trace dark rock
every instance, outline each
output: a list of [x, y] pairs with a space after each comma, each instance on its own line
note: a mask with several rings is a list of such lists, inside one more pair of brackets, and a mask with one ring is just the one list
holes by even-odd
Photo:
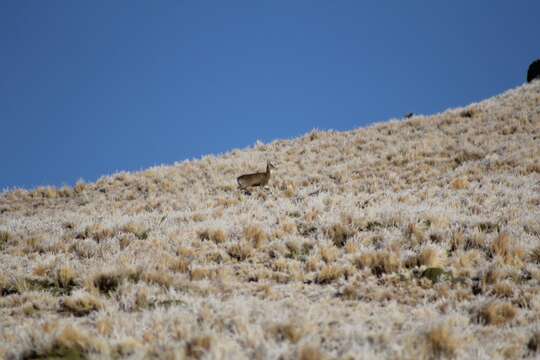
[[528, 69], [527, 76], [527, 82], [531, 82], [534, 79], [539, 79], [540, 77], [540, 59], [538, 59], [531, 63]]

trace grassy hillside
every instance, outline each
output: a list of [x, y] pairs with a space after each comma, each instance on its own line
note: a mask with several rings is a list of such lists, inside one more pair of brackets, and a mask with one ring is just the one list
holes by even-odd
[[[540, 80], [476, 104], [427, 117], [419, 116], [346, 132], [312, 132], [298, 139], [281, 141], [136, 173], [118, 173], [91, 184], [79, 183], [73, 188], [45, 188], [11, 191], [0, 194], [0, 358], [88, 357], [270, 359], [395, 358], [422, 359], [449, 357], [488, 359], [540, 355]], [[267, 188], [241, 193], [234, 179], [244, 173], [263, 170], [268, 159], [277, 166]]]

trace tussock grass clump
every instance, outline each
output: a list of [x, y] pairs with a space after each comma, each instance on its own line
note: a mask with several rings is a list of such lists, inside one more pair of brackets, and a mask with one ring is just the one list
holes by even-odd
[[458, 271], [467, 273], [472, 271], [472, 270], [480, 265], [484, 260], [485, 254], [479, 250], [473, 249], [474, 250], [462, 251], [458, 252], [452, 259], [453, 264]]
[[497, 284], [502, 278], [503, 278], [504, 274], [501, 268], [501, 264], [495, 264], [491, 266], [483, 273], [482, 280], [483, 282], [489, 285]]
[[42, 349], [29, 351], [24, 358], [33, 359], [71, 359], [75, 360], [88, 358], [88, 355], [92, 353], [102, 353], [105, 349], [103, 342], [77, 327], [69, 325], [62, 329], [50, 344], [50, 345]]
[[296, 257], [300, 255], [305, 249], [302, 245], [302, 243], [297, 239], [290, 239], [285, 242], [285, 245], [288, 251], [288, 256], [291, 257]]
[[121, 231], [135, 235], [138, 239], [143, 240], [147, 239], [148, 238], [149, 230], [147, 229], [141, 224], [133, 222], [132, 222], [125, 224], [121, 229]]
[[482, 159], [483, 157], [479, 152], [467, 150], [463, 150], [457, 154], [454, 158], [455, 163], [458, 165], [471, 161], [474, 161]]
[[33, 197], [38, 197], [50, 199], [53, 199], [58, 197], [58, 192], [55, 188], [51, 187], [38, 187], [35, 191], [31, 193], [32, 198]]
[[105, 272], [97, 274], [93, 277], [92, 281], [92, 285], [99, 290], [102, 294], [108, 294], [115, 291], [117, 289], [124, 277], [124, 275], [118, 272]]
[[331, 263], [335, 261], [338, 257], [340, 253], [340, 251], [336, 246], [330, 245], [332, 246], [324, 246], [320, 247], [320, 254], [322, 259], [327, 263]]
[[93, 224], [88, 226], [81, 232], [77, 236], [78, 239], [93, 239], [98, 242], [99, 242], [112, 237], [115, 235], [115, 230], [107, 228], [101, 224], [97, 223], [98, 224]]
[[427, 247], [422, 250], [418, 256], [417, 261], [419, 266], [423, 265], [429, 267], [440, 267], [445, 265], [446, 257], [442, 249], [437, 248], [433, 247]]
[[135, 354], [137, 351], [141, 351], [142, 345], [140, 342], [132, 338], [127, 338], [120, 341], [114, 346], [113, 353], [113, 359], [116, 354], [120, 357], [128, 357]]
[[271, 335], [279, 341], [283, 341], [286, 340], [291, 342], [295, 344], [299, 342], [305, 333], [304, 329], [296, 323], [288, 323], [276, 324], [270, 327], [269, 331], [270, 331]]
[[2, 230], [0, 232], [0, 251], [4, 249], [8, 242], [11, 238], [12, 237], [10, 233], [8, 231]]
[[528, 350], [533, 354], [540, 353], [540, 331], [537, 331], [533, 333], [528, 342], [527, 345]]
[[282, 232], [282, 233], [290, 235], [295, 234], [298, 232], [298, 229], [296, 224], [287, 220], [283, 221], [280, 227], [280, 229]]
[[208, 268], [199, 267], [197, 268], [191, 269], [190, 273], [190, 279], [194, 281], [197, 281], [205, 279], [210, 279], [214, 278], [217, 274], [216, 270]]
[[344, 269], [338, 266], [334, 265], [327, 265], [322, 268], [317, 276], [316, 281], [317, 283], [322, 284], [328, 284], [333, 282], [339, 279], [344, 273]]
[[185, 352], [186, 356], [189, 358], [201, 359], [205, 354], [209, 352], [212, 346], [212, 338], [209, 336], [199, 336], [193, 338], [186, 343]]
[[433, 246], [429, 246], [422, 249], [419, 254], [412, 256], [405, 261], [405, 266], [409, 268], [412, 267], [416, 267], [425, 266], [429, 268], [443, 267], [446, 262], [446, 257], [444, 252], [440, 249]]
[[247, 259], [252, 256], [254, 250], [251, 244], [245, 243], [246, 242], [241, 242], [232, 245], [228, 247], [227, 252], [231, 257], [239, 261], [243, 261]]
[[9, 278], [0, 273], [0, 296], [6, 296], [19, 293], [19, 289], [16, 282], [12, 279], [7, 279]]
[[85, 190], [86, 190], [88, 186], [84, 181], [80, 180], [79, 179], [73, 189], [76, 194], [80, 194], [81, 193]]
[[224, 243], [227, 239], [228, 237], [225, 231], [221, 229], [206, 229], [199, 231], [198, 234], [199, 239], [203, 240], [212, 241], [217, 244]]
[[540, 164], [536, 163], [532, 164], [527, 165], [526, 170], [526, 174], [533, 174], [535, 173], [540, 174]]
[[357, 284], [354, 283], [345, 285], [337, 295], [346, 300], [357, 300], [359, 295], [359, 287]]
[[326, 229], [327, 236], [332, 240], [333, 244], [337, 247], [343, 247], [346, 243], [349, 238], [354, 235], [354, 231], [347, 226], [340, 223], [338, 223], [331, 226]]
[[445, 357], [452, 358], [455, 356], [460, 344], [460, 342], [452, 328], [447, 324], [440, 324], [433, 327], [426, 332], [425, 336], [431, 353], [434, 358], [438, 358]]
[[169, 270], [174, 271], [172, 272], [186, 273], [189, 271], [191, 263], [191, 262], [192, 261], [185, 257], [180, 257], [170, 261], [168, 266]]
[[509, 303], [494, 302], [490, 302], [480, 307], [478, 314], [478, 319], [486, 325], [493, 325], [498, 326], [503, 325], [512, 321], [517, 315], [518, 311], [513, 305]]
[[467, 179], [463, 178], [459, 178], [452, 181], [451, 184], [452, 189], [456, 190], [460, 190], [467, 189], [470, 185], [469, 181]]
[[456, 231], [454, 232], [453, 232], [450, 238], [450, 251], [455, 251], [464, 247], [465, 241], [465, 237], [462, 231]]
[[77, 274], [73, 268], [69, 266], [62, 266], [57, 270], [56, 275], [56, 280], [59, 286], [65, 288], [71, 288], [75, 286], [76, 284], [75, 280], [77, 275]]
[[529, 261], [535, 264], [540, 264], [540, 246], [537, 246], [531, 250], [528, 256]]
[[364, 252], [358, 256], [354, 260], [354, 264], [360, 269], [369, 268], [374, 275], [379, 276], [390, 273], [397, 272], [401, 267], [401, 261], [398, 255], [394, 253], [387, 250], [381, 250], [379, 251], [372, 251]]
[[405, 231], [405, 235], [407, 239], [413, 243], [414, 245], [418, 245], [424, 243], [425, 239], [425, 234], [423, 230], [416, 224], [414, 223], [410, 223], [407, 227]]
[[471, 118], [477, 114], [478, 112], [478, 110], [474, 108], [471, 108], [463, 110], [460, 112], [460, 116], [466, 118]]
[[150, 284], [154, 284], [163, 287], [168, 288], [172, 286], [174, 278], [170, 274], [165, 271], [147, 271], [141, 274], [141, 280], [142, 280]]
[[323, 360], [326, 358], [319, 348], [314, 346], [306, 345], [301, 348], [299, 354], [299, 360]]
[[98, 298], [91, 295], [82, 293], [65, 298], [60, 301], [60, 305], [61, 311], [72, 313], [74, 315], [79, 317], [88, 315], [92, 312], [100, 310], [104, 308], [103, 303]]
[[495, 296], [503, 298], [510, 298], [514, 295], [514, 291], [513, 286], [510, 282], [498, 282], [500, 283], [496, 283], [493, 287], [493, 292]]
[[289, 266], [289, 260], [288, 260], [285, 258], [278, 258], [274, 260], [272, 264], [272, 268], [274, 271], [285, 272], [288, 270]]
[[472, 249], [476, 249], [485, 250], [487, 246], [487, 242], [485, 234], [480, 232], [474, 232], [473, 234], [467, 237], [465, 241], [464, 248], [466, 250]]
[[492, 243], [490, 248], [492, 256], [497, 256], [501, 257], [506, 264], [517, 265], [522, 263], [522, 259], [525, 254], [523, 250], [513, 242], [512, 238], [506, 233], [501, 233]]
[[249, 224], [251, 225], [246, 226], [244, 230], [244, 235], [245, 239], [251, 243], [254, 247], [258, 249], [268, 241], [268, 236], [261, 225], [253, 224]]
[[344, 247], [344, 249], [347, 254], [353, 254], [357, 252], [359, 248], [358, 243], [352, 239], [349, 239], [346, 243]]
[[320, 257], [316, 255], [312, 255], [308, 257], [305, 263], [305, 269], [307, 272], [311, 272], [315, 271], [320, 267], [321, 261]]

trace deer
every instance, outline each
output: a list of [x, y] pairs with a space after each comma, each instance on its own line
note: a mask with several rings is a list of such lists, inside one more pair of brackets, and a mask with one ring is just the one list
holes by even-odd
[[266, 172], [260, 172], [242, 175], [237, 178], [237, 182], [240, 189], [245, 190], [249, 187], [260, 186], [264, 187], [268, 182], [270, 178], [271, 169], [275, 169], [275, 166], [268, 161], [267, 160]]

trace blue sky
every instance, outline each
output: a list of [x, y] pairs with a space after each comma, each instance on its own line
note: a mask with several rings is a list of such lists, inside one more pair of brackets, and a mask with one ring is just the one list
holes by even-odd
[[524, 83], [528, 64], [540, 56], [538, 45], [540, 1], [455, 1], [451, 2], [405, 1], [71, 1], [5, 0], [0, 3], [0, 132], [0, 188], [72, 185], [80, 178], [89, 181], [120, 170], [131, 171], [253, 145], [257, 139], [265, 142], [302, 135], [314, 128], [348, 130], [412, 112], [428, 114], [478, 101]]

